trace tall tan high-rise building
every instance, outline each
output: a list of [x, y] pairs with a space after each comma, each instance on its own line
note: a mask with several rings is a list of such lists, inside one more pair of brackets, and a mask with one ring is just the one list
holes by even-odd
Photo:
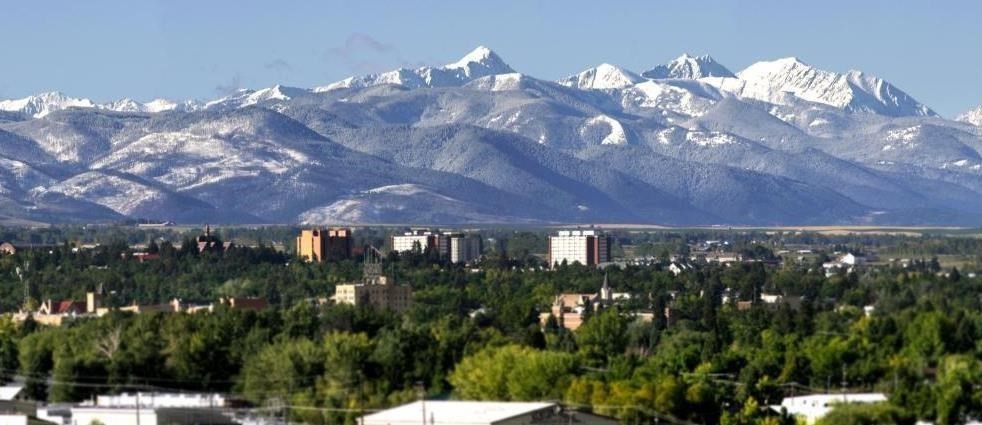
[[302, 230], [300, 236], [297, 237], [297, 255], [309, 262], [317, 262], [341, 260], [350, 258], [352, 254], [352, 249], [353, 243], [351, 230], [346, 228], [331, 228], [326, 231], [319, 229]]

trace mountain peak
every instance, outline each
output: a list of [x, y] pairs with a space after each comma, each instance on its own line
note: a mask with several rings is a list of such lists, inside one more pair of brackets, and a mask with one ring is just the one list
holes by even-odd
[[616, 89], [628, 87], [643, 81], [642, 77], [632, 72], [608, 63], [603, 63], [595, 67], [567, 77], [559, 80], [558, 83], [565, 86], [583, 89]]
[[752, 64], [736, 74], [738, 78], [751, 80], [758, 76], [794, 73], [800, 73], [813, 72], [825, 74], [833, 74], [833, 73], [815, 68], [805, 63], [796, 57], [790, 56], [767, 61], [759, 61]]
[[754, 63], [738, 73], [737, 77], [744, 82], [737, 94], [742, 97], [757, 99], [777, 104], [784, 104], [788, 95], [810, 102], [820, 103], [853, 112], [862, 111], [891, 116], [932, 116], [936, 115], [931, 109], [923, 105], [895, 86], [877, 77], [854, 70], [844, 74], [818, 69], [807, 64], [795, 57], [787, 57], [774, 60]]
[[664, 65], [660, 65], [642, 73], [642, 77], [653, 79], [696, 79], [710, 77], [732, 77], [735, 75], [725, 67], [716, 61], [710, 55], [694, 56], [684, 52], [681, 56]]
[[91, 100], [82, 98], [72, 98], [58, 91], [51, 91], [37, 94], [20, 99], [0, 101], [0, 110], [7, 111], [18, 112], [38, 118], [40, 118], [52, 112], [72, 107], [94, 107], [95, 105]]
[[771, 62], [778, 64], [787, 65], [792, 65], [811, 66], [794, 56], [790, 56], [789, 57], [779, 58]]
[[971, 124], [977, 126], [982, 126], [982, 104], [964, 113], [959, 115], [955, 120]]
[[456, 64], [465, 64], [469, 62], [481, 62], [497, 56], [491, 49], [483, 45], [480, 45], [474, 49], [459, 60]]
[[460, 70], [469, 78], [477, 78], [489, 75], [512, 73], [516, 72], [493, 51], [489, 48], [482, 45], [476, 48], [457, 61], [446, 65], [442, 69], [451, 70]]

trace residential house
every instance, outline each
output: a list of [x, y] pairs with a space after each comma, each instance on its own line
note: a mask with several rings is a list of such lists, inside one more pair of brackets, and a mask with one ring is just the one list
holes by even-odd
[[834, 260], [823, 264], [825, 271], [826, 277], [830, 277], [836, 274], [840, 270], [844, 269], [847, 272], [853, 272], [857, 266], [860, 266], [866, 263], [866, 257], [856, 255], [851, 253], [847, 253], [840, 256]]

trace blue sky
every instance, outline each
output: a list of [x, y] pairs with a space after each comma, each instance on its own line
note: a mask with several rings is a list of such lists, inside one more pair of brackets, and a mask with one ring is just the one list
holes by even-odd
[[156, 97], [208, 99], [236, 87], [262, 88], [277, 83], [306, 87], [321, 85], [352, 75], [404, 66], [450, 63], [481, 43], [493, 49], [518, 71], [552, 80], [606, 61], [638, 72], [687, 52], [712, 55], [735, 72], [757, 61], [795, 55], [811, 65], [834, 71], [860, 69], [889, 80], [946, 117], [982, 103], [982, 2], [970, 1], [645, 1], [537, 1], [533, 0], [459, 1], [186, 1], [182, 0], [60, 1], [31, 0], [5, 3], [0, 14], [0, 27], [5, 35], [0, 57], [0, 98], [14, 98], [52, 89], [101, 101], [127, 97], [145, 101]]

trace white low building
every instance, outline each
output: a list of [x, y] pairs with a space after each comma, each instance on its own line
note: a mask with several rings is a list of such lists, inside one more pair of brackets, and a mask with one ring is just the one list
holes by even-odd
[[235, 423], [228, 414], [229, 403], [224, 395], [209, 393], [159, 393], [139, 392], [114, 395], [101, 395], [92, 400], [76, 405], [54, 405], [39, 407], [37, 411], [38, 418], [58, 424], [71, 425], [88, 425], [92, 423], [99, 423], [107, 425], [164, 425], [177, 424], [225, 425]]
[[139, 392], [137, 393], [126, 393], [115, 395], [100, 395], [96, 397], [95, 406], [104, 407], [134, 407], [138, 406], [142, 408], [173, 408], [177, 407], [184, 408], [214, 408], [227, 406], [227, 398], [221, 394], [213, 393], [163, 393]]
[[565, 410], [555, 403], [545, 402], [497, 402], [475, 401], [426, 401], [407, 404], [364, 416], [358, 421], [362, 425], [535, 425], [553, 424], [558, 425], [574, 424], [597, 425], [614, 425], [618, 422], [614, 419], [592, 414]]
[[22, 414], [8, 413], [0, 414], [0, 425], [28, 425], [28, 419], [26, 415]]
[[71, 425], [89, 425], [95, 423], [107, 425], [232, 425], [236, 423], [221, 411], [203, 408], [150, 408], [92, 407], [72, 407], [71, 412]]
[[9, 401], [18, 400], [23, 398], [23, 385], [6, 385], [4, 386], [0, 386], [0, 401]]
[[824, 263], [823, 267], [826, 273], [826, 277], [830, 277], [836, 274], [839, 269], [844, 269], [848, 272], [853, 272], [857, 266], [866, 264], [866, 257], [855, 255], [851, 253], [847, 253], [840, 256], [836, 259], [832, 261]]
[[822, 394], [784, 398], [779, 406], [771, 406], [772, 410], [779, 412], [783, 409], [792, 415], [802, 418], [809, 424], [813, 423], [824, 416], [833, 409], [836, 404], [851, 403], [879, 403], [887, 401], [887, 397], [881, 393], [844, 393], [840, 394]]
[[684, 272], [693, 269], [689, 264], [673, 262], [669, 265], [668, 269], [673, 275], [677, 276]]

